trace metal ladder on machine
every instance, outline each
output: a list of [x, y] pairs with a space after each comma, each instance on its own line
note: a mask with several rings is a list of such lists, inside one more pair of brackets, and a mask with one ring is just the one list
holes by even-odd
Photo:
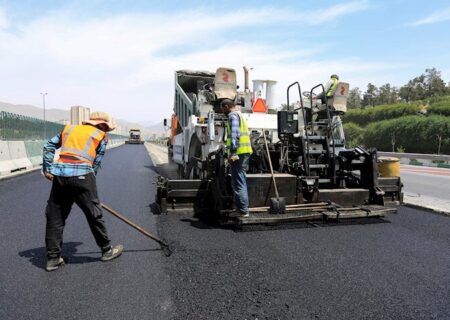
[[[308, 138], [316, 139], [322, 144], [322, 148], [319, 152], [315, 152], [310, 148], [306, 148], [308, 155], [312, 154], [315, 158], [316, 162], [321, 155], [325, 155], [327, 159], [326, 164], [316, 164], [314, 168], [321, 169], [327, 169], [327, 177], [319, 179], [319, 184], [336, 184], [336, 172], [335, 165], [336, 157], [334, 139], [334, 133], [332, 127], [332, 118], [330, 112], [330, 108], [328, 104], [328, 99], [326, 95], [324, 86], [322, 84], [318, 84], [310, 90], [310, 95], [311, 103], [312, 105], [312, 97], [315, 89], [320, 87], [324, 96], [326, 109], [325, 111], [326, 117], [315, 121], [311, 120], [310, 124], [311, 130], [311, 136]], [[306, 119], [305, 120], [305, 128], [307, 128]], [[308, 130], [305, 131], [308, 137]], [[318, 138], [311, 138], [316, 137]]]
[[[287, 87], [287, 104], [289, 107], [289, 92], [290, 88], [296, 85], [298, 89], [300, 98], [300, 107], [293, 110], [296, 111], [301, 108], [304, 123], [305, 135], [301, 140], [303, 149], [303, 160], [305, 164], [305, 169], [307, 177], [318, 176], [316, 173], [326, 168], [328, 173], [326, 178], [319, 176], [319, 184], [336, 184], [335, 165], [335, 148], [334, 143], [330, 147], [330, 137], [333, 141], [333, 132], [331, 128], [332, 122], [324, 87], [321, 83], [310, 90], [310, 98], [316, 88], [321, 87], [325, 97], [326, 111], [326, 119], [318, 119], [318, 121], [308, 121], [307, 118], [305, 109], [301, 95], [301, 88], [299, 82], [295, 82]], [[324, 155], [327, 159], [326, 163], [319, 163], [319, 158]], [[321, 145], [320, 149], [314, 149], [311, 145]], [[325, 136], [321, 133], [325, 131]], [[311, 110], [312, 108], [312, 99], [311, 101]]]

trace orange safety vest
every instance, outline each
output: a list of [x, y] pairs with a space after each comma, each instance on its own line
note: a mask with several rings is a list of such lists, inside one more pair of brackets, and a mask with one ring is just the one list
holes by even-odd
[[96, 156], [96, 150], [102, 139], [105, 139], [105, 132], [91, 125], [66, 125], [61, 134], [61, 139], [62, 139], [60, 155], [58, 162], [79, 164], [84, 163], [92, 164]]

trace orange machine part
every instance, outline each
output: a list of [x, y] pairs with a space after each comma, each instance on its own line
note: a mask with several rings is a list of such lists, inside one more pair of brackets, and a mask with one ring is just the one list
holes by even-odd
[[266, 113], [268, 108], [263, 99], [262, 98], [258, 98], [253, 106], [253, 112], [257, 112]]
[[171, 141], [172, 146], [174, 142], [174, 138], [177, 133], [178, 123], [178, 118], [176, 114], [173, 114], [171, 118], [171, 135], [170, 137]]

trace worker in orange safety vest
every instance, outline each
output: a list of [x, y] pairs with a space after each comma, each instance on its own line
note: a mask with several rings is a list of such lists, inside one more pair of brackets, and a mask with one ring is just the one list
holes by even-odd
[[[85, 215], [96, 242], [102, 251], [101, 261], [109, 261], [121, 255], [123, 251], [123, 245], [111, 246], [110, 241], [102, 215], [102, 211], [97, 192], [96, 175], [104, 155], [108, 141], [106, 132], [116, 129], [110, 117], [106, 112], [92, 112], [89, 120], [80, 125], [66, 125], [62, 132], [52, 138], [44, 145], [43, 164], [43, 175], [53, 183], [46, 209], [46, 234], [45, 238], [47, 254], [47, 260], [46, 271], [53, 271], [64, 265], [65, 261], [61, 254], [62, 239], [65, 223], [74, 202], [78, 205]], [[55, 151], [60, 148], [59, 160], [54, 161]]]

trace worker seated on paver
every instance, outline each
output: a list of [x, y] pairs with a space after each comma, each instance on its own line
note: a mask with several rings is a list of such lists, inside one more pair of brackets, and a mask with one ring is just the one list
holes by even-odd
[[[339, 80], [339, 79], [338, 75], [334, 74], [330, 75], [330, 79], [326, 84], [323, 92], [319, 93], [316, 97], [316, 99], [320, 99], [321, 100], [322, 104], [326, 104], [326, 100], [331, 100], [338, 86]], [[328, 102], [328, 105], [330, 105], [330, 102]]]
[[333, 103], [335, 94], [337, 89], [340, 82], [339, 80], [339, 76], [335, 74], [332, 74], [329, 81], [326, 84], [323, 92], [319, 93], [316, 97], [315, 109], [313, 105], [313, 112], [318, 114], [318, 119], [322, 119], [327, 118], [326, 111], [329, 107], [333, 112], [334, 110]]

